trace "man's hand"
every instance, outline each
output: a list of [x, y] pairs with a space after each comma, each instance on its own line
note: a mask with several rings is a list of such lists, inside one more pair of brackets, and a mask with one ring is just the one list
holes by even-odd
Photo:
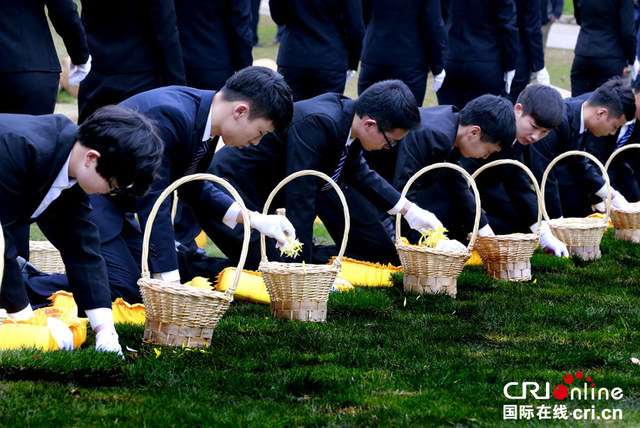
[[548, 71], [545, 66], [543, 68], [537, 71], [536, 74], [536, 79], [537, 83], [542, 85], [549, 86], [551, 85], [549, 72]]
[[80, 83], [87, 76], [91, 69], [91, 63], [92, 59], [90, 55], [89, 58], [85, 64], [78, 65], [74, 65], [72, 61], [70, 63], [70, 69], [68, 79], [70, 85], [76, 85]]
[[[540, 228], [540, 234], [539, 243], [543, 250], [548, 254], [552, 254], [558, 257], [567, 257], [569, 254], [568, 250], [565, 244], [553, 235], [546, 221], [542, 221]], [[529, 228], [535, 233], [537, 227], [537, 223], [535, 223]]]
[[442, 227], [442, 223], [437, 218], [434, 214], [417, 206], [415, 203], [412, 203], [404, 216], [410, 227], [422, 233], [430, 229], [436, 230], [440, 227]]
[[287, 236], [294, 240], [296, 237], [295, 229], [288, 219], [282, 215], [266, 215], [253, 211], [249, 211], [249, 215], [250, 225], [257, 230], [265, 235], [275, 239], [280, 246], [281, 246], [287, 243]]
[[511, 94], [510, 93], [512, 82], [515, 76], [516, 70], [514, 69], [504, 73], [505, 91], [507, 94]]
[[436, 92], [441, 88], [446, 76], [446, 72], [443, 68], [442, 72], [437, 75], [434, 76], [434, 82], [432, 86], [432, 91]]

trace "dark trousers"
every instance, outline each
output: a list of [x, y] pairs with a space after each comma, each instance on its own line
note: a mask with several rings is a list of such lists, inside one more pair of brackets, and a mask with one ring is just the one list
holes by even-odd
[[207, 69], [186, 67], [185, 69], [187, 86], [207, 90], [220, 90], [226, 82], [226, 80], [234, 74], [234, 70], [232, 68], [224, 69]]
[[530, 228], [531, 224], [526, 224], [518, 213], [508, 195], [502, 184], [498, 183], [489, 187], [479, 187], [480, 197], [482, 204], [482, 208], [486, 216], [493, 231], [498, 235], [517, 233], [530, 233]]
[[621, 76], [626, 66], [626, 60], [623, 58], [605, 58], [587, 57], [579, 55], [575, 55], [571, 70], [571, 78], [572, 98], [588, 92], [592, 92], [604, 83], [610, 78], [616, 76]]
[[483, 94], [490, 94], [499, 95], [503, 92], [504, 86], [504, 75], [500, 62], [492, 62], [472, 61], [467, 62], [451, 61], [445, 60], [445, 64], [446, 76], [443, 85], [437, 93], [438, 103], [441, 105], [453, 105], [461, 109], [471, 100]]
[[519, 95], [530, 82], [531, 80], [531, 65], [524, 52], [520, 52], [517, 58], [516, 65], [516, 72], [513, 81], [512, 81], [510, 93], [504, 95], [514, 104], [515, 104]]
[[0, 73], [0, 113], [32, 114], [33, 115], [52, 114], [55, 109], [60, 74], [51, 72], [18, 72], [16, 73]]
[[311, 98], [321, 94], [333, 92], [342, 94], [344, 92], [346, 80], [346, 70], [337, 70], [313, 68], [279, 66], [278, 71], [284, 78], [291, 88], [293, 95], [294, 101], [298, 101]]
[[384, 66], [362, 62], [358, 82], [358, 95], [376, 82], [388, 79], [398, 79], [404, 82], [409, 88], [417, 101], [418, 105], [422, 105], [425, 96], [428, 72], [427, 68], [419, 67], [404, 67]]
[[[341, 188], [345, 196], [350, 214], [350, 227], [345, 256], [359, 260], [382, 263], [390, 263], [399, 267], [400, 262], [391, 233], [392, 229], [387, 229], [387, 223], [382, 221], [385, 213], [380, 213], [377, 207], [351, 186], [342, 183]], [[343, 206], [334, 189], [327, 192], [320, 192], [316, 201], [316, 207], [317, 213], [327, 230], [338, 247], [341, 243], [344, 235], [344, 219]]]
[[97, 109], [106, 105], [117, 104], [134, 95], [160, 86], [160, 78], [154, 73], [109, 74], [105, 74], [92, 70], [82, 82], [79, 89], [78, 98], [78, 102], [79, 116], [78, 123], [82, 123], [88, 117]]
[[253, 44], [254, 46], [259, 43], [258, 34], [259, 11], [260, 7], [260, 0], [251, 0], [252, 25], [253, 35]]
[[[615, 162], [610, 165], [609, 169], [609, 173], [611, 184], [616, 190], [620, 191], [629, 202], [636, 202], [640, 201], [640, 162], [637, 162], [635, 159], [628, 162]], [[640, 157], [640, 152], [634, 149], [635, 153], [631, 151], [627, 152], [630, 157]]]

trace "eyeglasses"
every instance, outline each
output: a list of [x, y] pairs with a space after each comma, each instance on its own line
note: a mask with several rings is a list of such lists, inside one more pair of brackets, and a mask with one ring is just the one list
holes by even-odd
[[399, 140], [389, 140], [386, 134], [382, 128], [380, 127], [378, 127], [378, 128], [382, 134], [387, 144], [387, 148], [392, 148], [397, 145], [398, 141]]
[[122, 194], [126, 192], [126, 189], [120, 188], [113, 185], [111, 181], [113, 180], [109, 178], [108, 182], [110, 189], [108, 193], [106, 194], [111, 195], [117, 195]]

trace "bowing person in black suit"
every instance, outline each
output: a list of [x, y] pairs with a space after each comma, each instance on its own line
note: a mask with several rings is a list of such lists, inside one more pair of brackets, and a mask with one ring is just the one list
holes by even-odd
[[500, 95], [504, 90], [508, 95], [515, 74], [517, 51], [517, 20], [515, 0], [442, 0], [447, 37], [444, 54], [444, 67], [447, 74], [441, 89], [437, 92], [438, 104], [453, 105], [462, 109], [468, 101], [486, 93]]
[[[141, 231], [159, 194], [175, 180], [195, 172], [204, 172], [211, 162], [219, 136], [225, 144], [234, 148], [258, 144], [264, 135], [284, 129], [292, 118], [293, 104], [290, 90], [283, 78], [276, 72], [263, 67], [248, 67], [233, 75], [219, 92], [175, 86], [160, 88], [142, 93], [124, 101], [122, 105], [139, 111], [155, 121], [164, 143], [164, 152], [158, 177], [154, 180], [148, 194], [133, 201], [120, 200], [105, 196], [97, 196], [92, 199], [93, 205], [101, 207], [92, 213], [100, 232], [101, 252], [106, 261], [112, 293], [125, 296], [130, 303], [142, 300], [137, 284], [140, 274]], [[194, 181], [181, 186], [178, 191], [180, 201], [193, 208], [199, 220], [215, 219], [232, 228], [242, 220], [239, 205], [230, 197], [216, 188], [208, 181]], [[167, 198], [158, 212], [151, 234], [149, 264], [152, 275], [167, 281], [180, 281], [173, 228], [171, 221], [171, 198]], [[282, 243], [286, 242], [286, 233], [295, 238], [295, 231], [284, 216], [266, 216], [251, 211], [251, 226]], [[132, 215], [125, 215], [136, 212], [141, 225], [135, 223]]]
[[[619, 78], [614, 78], [605, 83], [590, 95], [586, 94], [582, 97], [565, 99], [562, 123], [537, 143], [529, 145], [524, 155], [526, 163], [540, 182], [545, 169], [555, 157], [569, 150], [583, 150], [588, 135], [592, 134], [596, 137], [615, 134], [620, 127], [635, 116], [636, 108], [632, 90]], [[573, 215], [582, 216], [590, 212], [591, 203], [574, 198], [570, 199], [575, 193], [560, 195], [560, 180], [554, 168], [549, 175], [545, 193], [546, 208], [551, 218]], [[586, 194], [595, 195], [602, 199], [606, 199], [607, 191], [602, 175], [584, 157], [572, 156], [565, 161], [569, 176], [585, 189]], [[614, 189], [613, 193], [612, 206], [619, 208], [625, 207], [627, 202], [621, 194]], [[582, 205], [588, 208], [581, 209]]]
[[[520, 168], [510, 165], [504, 165], [486, 170], [476, 180], [482, 203], [483, 210], [491, 227], [497, 234], [528, 233], [537, 229], [537, 196], [531, 185], [529, 176]], [[514, 109], [516, 133], [513, 142], [506, 144], [503, 150], [484, 159], [465, 158], [460, 160], [460, 164], [471, 174], [484, 164], [499, 159], [510, 159], [524, 162], [523, 154], [527, 146], [546, 136], [553, 129], [561, 123], [563, 116], [563, 100], [558, 91], [548, 86], [533, 84], [528, 86], [521, 92]], [[548, 225], [544, 222], [541, 227], [539, 243], [545, 251], [560, 257], [568, 253], [566, 246], [552, 234]]]
[[122, 107], [110, 106], [98, 111], [78, 128], [62, 115], [31, 116], [27, 115], [0, 115], [0, 217], [5, 241], [4, 266], [0, 298], [0, 304], [14, 320], [28, 320], [33, 314], [18, 263], [13, 238], [13, 229], [36, 221], [44, 234], [59, 251], [65, 264], [69, 282], [79, 309], [85, 312], [96, 334], [96, 349], [114, 352], [121, 352], [111, 310], [111, 299], [104, 261], [101, 257], [98, 232], [91, 220], [91, 208], [87, 194], [104, 194], [112, 192], [122, 192], [135, 195], [144, 193], [149, 186], [160, 163], [162, 143], [154, 124], [143, 115]]
[[[409, 202], [385, 180], [367, 166], [361, 153], [393, 146], [419, 123], [418, 107], [413, 96], [405, 84], [397, 80], [389, 80], [376, 83], [363, 92], [356, 101], [337, 94], [326, 94], [295, 103], [294, 118], [285, 135], [269, 135], [259, 146], [240, 152], [222, 149], [208, 171], [226, 178], [240, 191], [253, 206], [262, 208], [269, 193], [281, 178], [300, 170], [311, 169], [321, 171], [332, 177], [338, 184], [355, 188], [377, 208], [373, 214], [348, 207], [353, 221], [372, 215], [377, 222], [378, 211], [402, 212], [412, 227], [421, 230], [441, 226], [439, 220], [432, 214]], [[317, 252], [312, 240], [314, 218], [318, 215], [336, 243], [341, 241], [344, 228], [342, 206], [335, 192], [316, 177], [301, 177], [286, 185], [284, 205], [303, 245], [303, 260], [325, 263], [331, 254]], [[384, 244], [351, 232], [345, 255], [350, 257], [384, 259], [395, 256], [395, 250], [387, 256]], [[238, 228], [221, 240], [225, 254], [236, 254], [231, 258], [238, 257], [242, 237]], [[247, 263], [256, 267], [260, 259], [257, 245], [252, 245]], [[258, 243], [255, 235], [252, 244]]]
[[92, 70], [80, 87], [78, 97], [80, 123], [99, 107], [120, 102], [135, 94], [161, 86], [186, 84], [173, 0], [142, 1], [112, 0], [82, 0], [82, 19], [93, 60]]
[[400, 79], [409, 86], [418, 104], [422, 105], [426, 90], [428, 72], [431, 70], [435, 79], [433, 90], [437, 91], [442, 84], [446, 74], [443, 67], [443, 55], [445, 34], [439, 0], [409, 0], [401, 2], [390, 2], [382, 0], [363, 0], [363, 16], [366, 27], [361, 58], [361, 68], [358, 80], [358, 93], [360, 94], [375, 82], [387, 79]]
[[84, 30], [79, 18], [77, 8], [73, 0], [47, 0], [43, 1], [29, 0], [20, 1], [0, 0], [0, 15], [2, 22], [0, 29], [0, 50], [4, 58], [0, 62], [0, 113], [49, 114], [54, 112], [61, 69], [45, 12], [45, 5], [49, 17], [56, 31], [62, 38], [74, 66], [69, 77], [71, 84], [77, 84], [90, 70], [90, 57]]
[[[585, 149], [605, 164], [614, 151], [626, 145], [640, 143], [640, 125], [638, 125], [638, 119], [640, 115], [640, 84], [637, 80], [632, 88], [636, 106], [636, 113], [634, 118], [622, 126], [615, 135], [610, 135], [602, 137], [588, 136]], [[611, 186], [617, 189], [623, 195], [626, 200], [635, 202], [640, 200], [640, 151], [636, 149], [630, 149], [615, 156], [608, 170]], [[599, 202], [594, 208], [602, 212], [606, 209], [603, 202]], [[581, 191], [580, 186], [575, 186], [573, 191]]]
[[269, 0], [271, 15], [276, 24], [285, 26], [281, 40], [277, 59], [278, 69], [292, 89], [295, 102], [328, 92], [343, 93], [346, 84], [347, 72], [357, 70], [361, 51], [363, 34], [362, 11], [360, 0]]
[[[511, 141], [515, 132], [515, 120], [512, 112], [513, 106], [509, 101], [503, 98], [487, 94], [470, 101], [460, 113], [454, 106], [439, 106], [420, 109], [421, 123], [420, 128], [409, 133], [388, 156], [381, 156], [383, 153], [367, 153], [366, 158], [371, 167], [390, 181], [397, 190], [401, 191], [412, 176], [423, 167], [440, 162], [458, 163], [461, 158], [485, 158], [492, 153], [498, 152]], [[408, 199], [412, 200], [420, 206], [433, 212], [443, 223], [448, 230], [448, 236], [460, 241], [466, 240], [468, 233], [472, 230], [475, 214], [475, 200], [464, 177], [456, 171], [437, 170], [423, 176], [414, 183], [407, 194]], [[482, 215], [479, 233], [483, 236], [493, 234], [486, 218]], [[383, 222], [394, 236], [394, 228], [387, 226], [396, 219], [386, 218], [382, 212]], [[402, 235], [409, 237], [410, 241], [416, 242], [420, 236], [405, 230]], [[386, 236], [386, 242], [393, 247], [392, 237]], [[354, 198], [349, 203], [357, 206], [358, 199]]]
[[575, 55], [571, 71], [571, 85], [573, 97], [595, 90], [613, 76], [621, 76], [627, 64], [634, 64], [635, 55], [635, 33], [633, 9], [633, 0], [574, 0], [574, 14], [576, 21], [581, 27], [575, 49]]
[[177, 16], [177, 24], [184, 63], [187, 86], [203, 89], [219, 90], [233, 73], [251, 65], [253, 61], [252, 55], [253, 35], [251, 24], [251, 0], [184, 0], [175, 2], [175, 9]]

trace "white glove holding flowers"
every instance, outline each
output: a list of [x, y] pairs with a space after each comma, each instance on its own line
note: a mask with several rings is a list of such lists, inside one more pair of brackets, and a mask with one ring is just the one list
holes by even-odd
[[274, 239], [277, 241], [276, 247], [280, 248], [287, 243], [287, 236], [294, 240], [296, 236], [295, 229], [289, 220], [283, 215], [279, 215], [275, 214], [271, 215], [267, 215], [252, 211], [249, 211], [249, 217], [250, 225], [257, 230], [265, 235]]
[[434, 214], [417, 206], [415, 203], [412, 203], [404, 216], [410, 227], [418, 232], [423, 233], [430, 229], [436, 230], [440, 227], [444, 227]]

